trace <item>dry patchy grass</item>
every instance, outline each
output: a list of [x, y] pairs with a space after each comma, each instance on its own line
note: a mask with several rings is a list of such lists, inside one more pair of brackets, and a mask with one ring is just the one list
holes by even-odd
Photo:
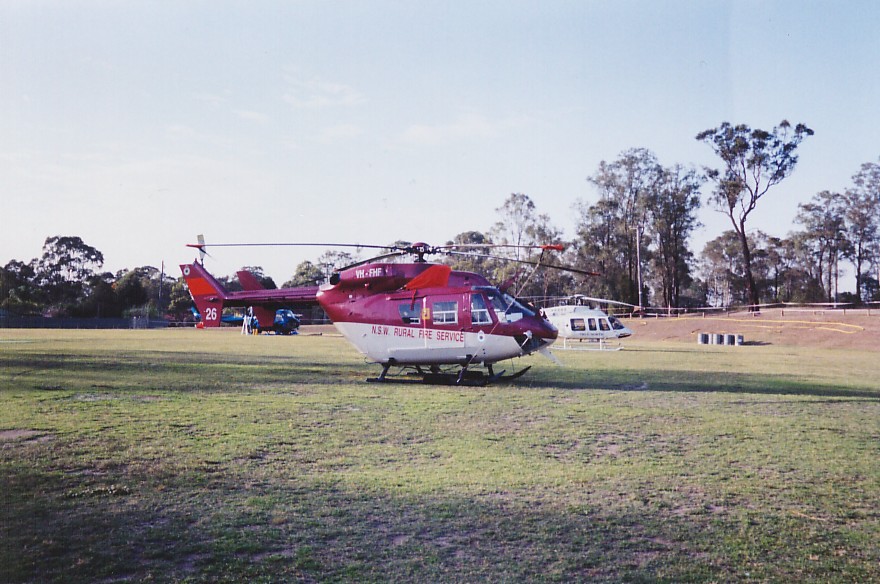
[[566, 368], [535, 361], [533, 372], [515, 383], [484, 388], [377, 385], [362, 382], [373, 370], [338, 336], [244, 337], [229, 331], [2, 331], [0, 341], [0, 580], [7, 582], [549, 581], [636, 582], [872, 581], [880, 579], [880, 388], [880, 368], [870, 351], [831, 350], [779, 344], [726, 348], [636, 337], [624, 351], [611, 354], [559, 352]]

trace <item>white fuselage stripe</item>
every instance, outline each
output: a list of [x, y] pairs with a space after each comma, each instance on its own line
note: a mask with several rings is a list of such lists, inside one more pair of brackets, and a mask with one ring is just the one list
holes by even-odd
[[491, 363], [523, 355], [524, 351], [513, 337], [479, 332], [467, 332], [459, 330], [419, 327], [413, 327], [346, 322], [335, 322], [335, 326], [357, 349], [371, 360], [382, 363], [392, 360], [402, 364], [449, 364], [467, 361], [471, 363]]

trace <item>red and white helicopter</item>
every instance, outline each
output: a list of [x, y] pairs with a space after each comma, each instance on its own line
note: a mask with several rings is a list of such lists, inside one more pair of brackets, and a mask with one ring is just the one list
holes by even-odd
[[[223, 306], [248, 306], [273, 308], [285, 302], [317, 302], [343, 336], [371, 361], [382, 365], [380, 376], [367, 380], [379, 382], [412, 379], [389, 376], [390, 369], [397, 368], [415, 374], [422, 382], [483, 385], [492, 381], [518, 378], [531, 367], [509, 375], [494, 371], [494, 364], [538, 351], [550, 357], [548, 349], [558, 337], [558, 329], [535, 308], [494, 286], [484, 276], [471, 272], [455, 271], [445, 264], [426, 262], [425, 256], [435, 254], [474, 256], [507, 260], [539, 267], [551, 267], [588, 275], [595, 273], [542, 262], [546, 252], [562, 250], [562, 246], [527, 246], [542, 250], [538, 261], [512, 260], [477, 252], [474, 248], [487, 248], [483, 245], [430, 246], [424, 243], [401, 246], [377, 246], [353, 244], [208, 244], [188, 244], [204, 252], [206, 247], [245, 245], [291, 245], [336, 246], [381, 249], [387, 253], [343, 268], [331, 276], [328, 283], [319, 287], [226, 292], [198, 260], [180, 266], [197, 307], [205, 317], [205, 326], [217, 326]], [[412, 263], [388, 263], [381, 260], [408, 255], [416, 256]]]

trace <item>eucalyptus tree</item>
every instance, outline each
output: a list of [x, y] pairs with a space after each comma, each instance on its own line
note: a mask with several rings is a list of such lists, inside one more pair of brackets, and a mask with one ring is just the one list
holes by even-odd
[[61, 306], [65, 305], [70, 306], [83, 299], [86, 293], [89, 280], [95, 274], [95, 270], [103, 266], [104, 258], [102, 253], [95, 248], [87, 244], [78, 236], [53, 236], [46, 239], [43, 246], [43, 254], [36, 264], [36, 281], [48, 294], [49, 302]]
[[853, 176], [853, 186], [844, 193], [845, 217], [845, 231], [851, 245], [850, 257], [855, 267], [855, 282], [857, 299], [861, 302], [865, 266], [871, 263], [880, 264], [880, 259], [877, 255], [880, 244], [880, 163], [864, 163], [858, 173]]
[[734, 126], [727, 122], [722, 123], [719, 127], [703, 131], [696, 136], [697, 140], [707, 143], [722, 160], [722, 169], [707, 169], [707, 176], [715, 182], [715, 188], [710, 198], [720, 210], [727, 215], [740, 242], [745, 286], [749, 303], [753, 306], [759, 304], [759, 294], [752, 271], [751, 261], [752, 254], [747, 235], [747, 224], [748, 218], [768, 191], [792, 173], [798, 161], [797, 148], [805, 137], [813, 135], [814, 131], [801, 123], [793, 127], [786, 119], [770, 131], [751, 128], [744, 124]]
[[498, 262], [491, 257], [494, 253], [488, 246], [492, 244], [491, 239], [482, 232], [472, 230], [457, 234], [451, 241], [447, 241], [446, 245], [459, 245], [463, 247], [456, 251], [464, 251], [469, 250], [473, 252], [466, 255], [456, 253], [448, 256], [444, 259], [445, 263], [451, 266], [453, 270], [477, 273], [493, 277]]
[[686, 169], [679, 164], [662, 170], [661, 180], [657, 183], [655, 190], [648, 195], [648, 228], [657, 251], [653, 255], [654, 273], [661, 291], [664, 305], [668, 307], [676, 307], [680, 305], [681, 292], [691, 284], [690, 266], [693, 256], [688, 244], [688, 239], [696, 228], [700, 226], [696, 213], [700, 206], [700, 188], [705, 179], [692, 169]]
[[130, 309], [143, 306], [149, 302], [150, 296], [145, 281], [145, 276], [138, 268], [120, 273], [114, 284], [117, 300], [123, 310]]
[[786, 240], [759, 231], [757, 235], [762, 244], [763, 251], [762, 258], [762, 271], [765, 275], [763, 289], [767, 291], [768, 299], [774, 302], [790, 300], [782, 296], [785, 291], [783, 284], [790, 266], [789, 257], [786, 251]]
[[[576, 279], [591, 278], [587, 276], [576, 276], [572, 272], [551, 268], [543, 268], [540, 272], [536, 273], [531, 284], [527, 289], [530, 295], [546, 298], [564, 296], [577, 293], [577, 286]], [[536, 242], [540, 245], [564, 245], [562, 230], [553, 225], [547, 215], [540, 214], [534, 228]], [[560, 254], [553, 251], [536, 252], [532, 257], [533, 262], [537, 259], [544, 265], [556, 265], [569, 266], [569, 260], [573, 257], [567, 249]]]
[[91, 277], [88, 286], [89, 292], [86, 298], [81, 301], [74, 311], [77, 316], [86, 317], [121, 317], [122, 311], [119, 292], [115, 275], [108, 272], [102, 272]]
[[317, 264], [325, 275], [325, 279], [329, 278], [332, 273], [345, 267], [361, 260], [360, 253], [353, 254], [349, 252], [343, 251], [330, 250], [322, 253], [317, 259]]
[[577, 209], [580, 214], [578, 234], [582, 244], [582, 254], [589, 254], [594, 264], [603, 275], [610, 297], [635, 304], [642, 303], [643, 282], [641, 269], [643, 265], [648, 265], [648, 249], [645, 244], [650, 202], [664, 178], [664, 171], [652, 151], [642, 148], [635, 148], [622, 152], [618, 159], [610, 163], [601, 161], [597, 172], [587, 179], [599, 190], [599, 200], [595, 205], [578, 204]]
[[600, 273], [599, 277], [586, 281], [580, 292], [593, 296], [628, 301], [632, 290], [632, 282], [624, 268], [626, 264], [620, 251], [624, 247], [618, 244], [620, 236], [616, 220], [616, 203], [606, 199], [602, 199], [591, 205], [583, 201], [576, 201], [574, 208], [579, 217], [577, 227], [575, 251], [576, 255], [575, 263], [578, 267], [587, 268]]
[[761, 301], [766, 303], [778, 302], [818, 300], [822, 297], [821, 286], [816, 286], [816, 279], [814, 275], [815, 261], [803, 232], [792, 234], [787, 238], [781, 238], [769, 235], [759, 230], [749, 235], [753, 262], [752, 268]]
[[718, 307], [727, 306], [746, 299], [742, 296], [741, 249], [738, 235], [730, 229], [706, 243], [700, 255], [699, 267], [702, 278], [706, 286], [707, 303], [711, 306]]
[[[797, 238], [797, 234], [791, 238], [782, 239], [757, 231], [748, 235], [750, 248], [753, 255], [753, 274], [759, 294], [759, 303], [766, 302], [815, 299], [815, 289], [809, 268], [812, 264], [812, 254], [803, 252], [804, 248]], [[743, 270], [742, 251], [738, 234], [732, 230], [728, 230], [706, 244], [699, 257], [699, 272], [706, 286], [708, 303], [714, 306], [728, 306], [732, 304], [750, 302], [744, 285], [745, 275]]]
[[45, 295], [36, 282], [35, 260], [27, 263], [16, 260], [10, 260], [4, 267], [0, 268], [0, 308], [19, 314], [37, 314], [45, 301]]
[[171, 286], [168, 295], [169, 300], [168, 313], [175, 315], [182, 320], [187, 320], [191, 318], [191, 309], [193, 306], [193, 301], [186, 283], [182, 276], [177, 278]]
[[845, 214], [844, 197], [839, 193], [828, 191], [823, 191], [816, 194], [810, 202], [798, 204], [799, 211], [794, 221], [804, 226], [804, 238], [811, 243], [817, 263], [819, 278], [823, 285], [826, 301], [834, 300], [837, 288], [837, 278], [839, 262], [848, 252], [849, 243], [846, 238], [844, 212]]
[[[497, 244], [516, 246], [525, 246], [543, 243], [538, 241], [539, 231], [542, 222], [549, 223], [549, 218], [545, 215], [538, 216], [535, 204], [528, 195], [521, 193], [512, 193], [501, 206], [495, 209], [499, 216], [499, 220], [492, 226], [488, 233], [490, 238]], [[530, 254], [522, 248], [512, 247], [507, 255], [515, 259], [524, 259]]]
[[[539, 260], [549, 263], [549, 259], [541, 256], [542, 252], [538, 250], [530, 250], [520, 246], [533, 246], [561, 243], [562, 231], [553, 225], [548, 215], [538, 213], [536, 206], [528, 195], [521, 193], [512, 193], [496, 211], [499, 215], [499, 219], [487, 233], [494, 244], [514, 246], [506, 249], [500, 246], [492, 255], [518, 260], [535, 262]], [[494, 263], [494, 279], [499, 282], [510, 281], [517, 281], [517, 292], [526, 296], [540, 296], [549, 294], [551, 289], [559, 289], [564, 286], [565, 276], [544, 271], [539, 275], [532, 268], [522, 264], [501, 261]]]
[[321, 267], [310, 261], [306, 260], [297, 265], [293, 274], [290, 279], [283, 283], [282, 287], [286, 288], [293, 287], [303, 287], [319, 285], [325, 281], [325, 274]]
[[778, 294], [780, 300], [787, 302], [813, 302], [821, 300], [825, 297], [822, 281], [822, 273], [819, 268], [813, 240], [805, 231], [797, 231], [791, 233], [785, 238], [781, 240], [779, 249], [784, 263], [784, 270], [781, 276], [781, 282]]

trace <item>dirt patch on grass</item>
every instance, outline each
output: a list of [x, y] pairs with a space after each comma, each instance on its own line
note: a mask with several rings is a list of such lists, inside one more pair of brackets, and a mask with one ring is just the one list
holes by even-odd
[[668, 341], [697, 343], [698, 333], [742, 335], [745, 344], [759, 344], [788, 345], [826, 348], [880, 351], [880, 311], [852, 310], [808, 310], [770, 309], [759, 313], [737, 312], [699, 316], [691, 316], [633, 319], [625, 322], [634, 332], [633, 341]]
[[28, 429], [11, 429], [9, 430], [0, 430], [0, 441], [32, 441], [45, 442], [53, 439], [53, 436], [40, 431]]

